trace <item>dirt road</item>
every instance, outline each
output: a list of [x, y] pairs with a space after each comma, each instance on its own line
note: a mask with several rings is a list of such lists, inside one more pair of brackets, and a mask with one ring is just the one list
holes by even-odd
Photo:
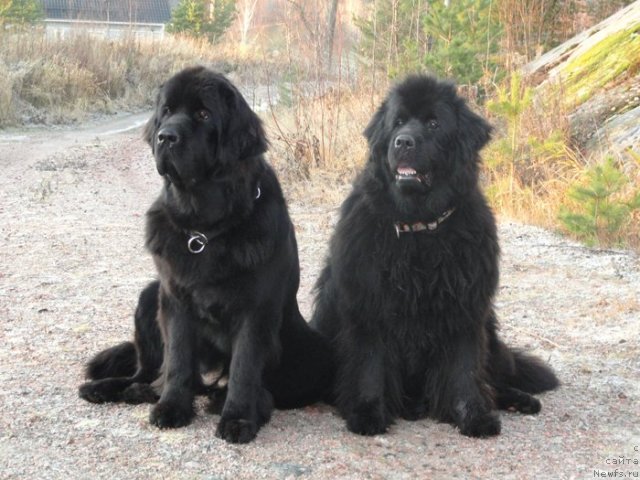
[[[272, 421], [261, 430], [256, 441], [246, 446], [228, 445], [213, 436], [218, 417], [205, 414], [199, 402], [197, 419], [188, 428], [163, 432], [147, 424], [148, 406], [93, 405], [80, 400], [76, 394], [85, 360], [98, 350], [130, 337], [134, 304], [138, 292], [154, 274], [152, 263], [143, 246], [144, 213], [161, 186], [151, 159], [136, 130], [117, 133], [122, 127], [111, 123], [78, 131], [58, 130], [0, 133], [0, 452], [0, 478], [184, 479], [303, 479], [551, 478], [599, 478], [600, 473], [627, 479], [640, 476], [640, 260], [630, 252], [590, 250], [545, 231], [503, 220], [500, 229], [503, 251], [501, 287], [497, 302], [504, 337], [511, 343], [539, 354], [551, 363], [564, 383], [560, 390], [542, 396], [543, 410], [537, 417], [503, 414], [503, 434], [484, 441], [463, 437], [450, 426], [427, 420], [416, 422], [398, 421], [387, 435], [364, 439], [349, 433], [333, 410], [323, 404], [296, 411], [275, 412]], [[298, 193], [315, 187], [290, 189], [290, 207], [299, 239], [303, 281], [299, 296], [306, 317], [311, 309], [311, 289], [319, 270], [337, 205], [326, 201], [310, 201]]]

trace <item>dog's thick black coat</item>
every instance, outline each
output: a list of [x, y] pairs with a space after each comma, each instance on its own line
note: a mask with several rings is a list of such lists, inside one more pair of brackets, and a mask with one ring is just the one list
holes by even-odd
[[[331, 385], [332, 367], [328, 341], [309, 328], [299, 311], [296, 296], [299, 284], [299, 265], [295, 235], [278, 180], [262, 156], [268, 145], [259, 119], [233, 85], [222, 76], [199, 66], [177, 73], [160, 90], [154, 114], [145, 128], [145, 138], [152, 148], [158, 172], [164, 177], [163, 191], [147, 213], [146, 245], [153, 257], [160, 278], [142, 291], [135, 316], [135, 339], [101, 352], [88, 363], [87, 376], [94, 380], [79, 387], [81, 396], [90, 401], [156, 402], [149, 420], [163, 429], [188, 425], [194, 414], [194, 394], [211, 392], [213, 404], [220, 404], [220, 389], [204, 383], [202, 373], [213, 369], [228, 377], [217, 434], [229, 442], [246, 442], [254, 438], [260, 426], [269, 420], [273, 404], [282, 408], [298, 407], [321, 399]], [[207, 237], [191, 240], [198, 231]]]
[[471, 111], [452, 85], [426, 76], [411, 76], [391, 90], [364, 132], [370, 147], [369, 161], [355, 181], [352, 192], [343, 203], [325, 267], [317, 284], [316, 310], [311, 324], [329, 337], [337, 351], [338, 371], [335, 388], [335, 401], [350, 430], [366, 436], [385, 432], [395, 417], [414, 419], [428, 416], [457, 425], [464, 435], [484, 437], [500, 433], [500, 422], [496, 408], [538, 413], [541, 403], [530, 394], [555, 388], [559, 383], [553, 372], [540, 360], [508, 348], [497, 336], [497, 323], [492, 303], [498, 282], [499, 248], [494, 217], [478, 185], [479, 151], [489, 141], [491, 129], [486, 121]]

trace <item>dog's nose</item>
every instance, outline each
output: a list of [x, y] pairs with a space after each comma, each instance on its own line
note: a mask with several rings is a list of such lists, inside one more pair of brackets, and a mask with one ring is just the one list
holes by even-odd
[[157, 135], [157, 144], [166, 144], [170, 147], [180, 142], [180, 137], [178, 133], [175, 129], [166, 127], [160, 130]]
[[410, 149], [415, 148], [415, 139], [410, 135], [405, 134], [401, 134], [396, 137], [394, 143], [395, 148], [403, 148]]

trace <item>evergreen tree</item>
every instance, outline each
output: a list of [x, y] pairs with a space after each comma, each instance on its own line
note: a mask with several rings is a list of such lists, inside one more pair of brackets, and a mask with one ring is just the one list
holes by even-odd
[[386, 68], [390, 77], [412, 71], [427, 71], [442, 77], [452, 77], [460, 83], [476, 83], [486, 71], [492, 72], [497, 66], [496, 58], [500, 29], [497, 10], [490, 0], [454, 0], [447, 2], [440, 0], [377, 0], [373, 5], [367, 18], [355, 19], [362, 35], [360, 46], [362, 55], [369, 60], [376, 69]]
[[171, 21], [167, 26], [167, 31], [171, 33], [181, 33], [195, 37], [205, 37], [214, 43], [219, 40], [232, 23], [236, 15], [235, 4], [235, 0], [181, 0], [173, 11]]
[[386, 70], [387, 74], [391, 77], [410, 71], [424, 70], [423, 59], [427, 51], [427, 39], [423, 32], [421, 20], [428, 11], [429, 0], [377, 0], [371, 4], [367, 17], [355, 18], [355, 24], [361, 31], [360, 52], [364, 58], [371, 62], [373, 68], [380, 70]]
[[522, 115], [531, 104], [533, 99], [533, 88], [522, 86], [522, 78], [518, 73], [512, 72], [508, 89], [506, 86], [498, 87], [497, 98], [488, 102], [487, 106], [490, 111], [506, 119], [507, 123], [508, 137], [499, 141], [499, 149], [505, 155], [497, 155], [488, 161], [488, 167], [499, 171], [504, 164], [508, 165], [510, 197], [513, 201], [514, 187], [516, 177], [517, 163], [522, 160], [522, 147], [519, 143]]
[[34, 24], [44, 18], [44, 11], [42, 3], [38, 0], [0, 0], [0, 26], [5, 25], [23, 26], [29, 24]]
[[629, 220], [631, 212], [640, 208], [640, 190], [632, 191], [632, 197], [629, 201], [625, 201], [623, 193], [629, 183], [629, 179], [621, 170], [612, 157], [608, 157], [604, 163], [595, 166], [586, 171], [584, 181], [572, 186], [567, 195], [577, 203], [579, 211], [572, 211], [565, 207], [561, 208], [559, 218], [568, 230], [590, 244], [599, 244], [607, 240], [619, 241], [618, 233], [622, 225]]
[[485, 72], [491, 75], [497, 68], [496, 56], [501, 28], [498, 21], [497, 10], [492, 0], [454, 0], [450, 2], [438, 1], [431, 1], [423, 25], [424, 31], [430, 40], [430, 47], [425, 60], [428, 69], [441, 76], [454, 78], [461, 84], [473, 84], [479, 81]]

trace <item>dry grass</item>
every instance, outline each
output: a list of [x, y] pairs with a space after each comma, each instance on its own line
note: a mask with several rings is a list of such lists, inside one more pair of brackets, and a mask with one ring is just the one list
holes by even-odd
[[280, 171], [293, 178], [309, 179], [313, 176], [334, 176], [351, 179], [356, 170], [365, 162], [367, 146], [362, 132], [372, 114], [377, 101], [372, 102], [371, 97], [377, 96], [361, 84], [355, 87], [337, 84], [324, 88], [320, 95], [313, 97], [308, 97], [302, 94], [296, 94], [290, 106], [275, 106], [267, 113], [266, 121], [272, 146], [272, 156]]
[[[604, 160], [603, 154], [586, 154], [574, 143], [571, 133], [570, 117], [571, 111], [567, 106], [566, 93], [562, 85], [558, 84], [536, 92], [531, 105], [523, 111], [519, 119], [519, 132], [516, 144], [516, 157], [513, 183], [509, 172], [504, 166], [512, 152], [503, 140], [508, 134], [501, 118], [494, 117], [489, 119], [498, 127], [494, 140], [482, 155], [489, 161], [485, 162], [486, 191], [496, 213], [528, 223], [562, 231], [566, 234], [570, 234], [561, 224], [558, 217], [561, 206], [580, 209], [568, 196], [570, 188], [582, 179], [587, 169]], [[638, 212], [634, 212], [629, 221], [624, 223], [619, 231], [609, 239], [602, 239], [602, 246], [616, 244], [621, 237], [623, 244], [634, 249], [640, 248], [640, 226]], [[640, 185], [640, 160], [630, 154], [618, 160], [628, 167], [625, 172], [630, 179], [629, 186]], [[627, 192], [629, 198], [633, 193]]]
[[[208, 42], [170, 36], [161, 41], [126, 39], [116, 41], [94, 38], [82, 33], [64, 40], [46, 37], [42, 31], [18, 33], [0, 33], [0, 127], [33, 122], [61, 123], [81, 120], [93, 113], [140, 109], [151, 105], [156, 87], [174, 72], [187, 65], [205, 64], [224, 72], [233, 71], [234, 79], [248, 85], [270, 85], [273, 90], [272, 106], [263, 115], [271, 143], [270, 159], [283, 177], [283, 184], [290, 190], [320, 200], [334, 196], [336, 205], [356, 173], [365, 161], [367, 147], [362, 132], [387, 90], [388, 82], [383, 79], [358, 80], [340, 77], [329, 79], [319, 75], [321, 65], [309, 65], [308, 58], [298, 65], [292, 53], [285, 59], [271, 57], [257, 49], [252, 54], [237, 51], [232, 45], [212, 47]], [[567, 199], [568, 187], [579, 178], [586, 167], [600, 159], [584, 158], [571, 141], [568, 112], [562, 87], [558, 86], [537, 97], [521, 116], [515, 183], [504, 168], [498, 168], [500, 157], [511, 154], [501, 149], [501, 119], [484, 112], [498, 128], [493, 143], [484, 151], [486, 191], [497, 213], [548, 228], [558, 229], [558, 209]], [[636, 213], [623, 232], [628, 244], [637, 248], [640, 244], [640, 223]], [[630, 179], [640, 182], [640, 162], [631, 162]]]
[[495, 139], [484, 152], [484, 157], [491, 160], [485, 163], [485, 170], [488, 180], [487, 192], [494, 207], [498, 213], [523, 221], [550, 228], [557, 228], [557, 210], [566, 194], [567, 186], [578, 178], [587, 163], [579, 150], [572, 144], [569, 121], [569, 112], [564, 104], [562, 91], [559, 87], [550, 91], [545, 95], [536, 95], [529, 107], [525, 109], [519, 119], [519, 132], [517, 140], [515, 169], [513, 186], [509, 173], [498, 166], [507, 163], [498, 159], [512, 152], [505, 152], [500, 140], [507, 135], [500, 118], [490, 117], [491, 122], [497, 127]]
[[[275, 106], [264, 115], [272, 146], [269, 157], [282, 176], [285, 187], [292, 198], [303, 198], [310, 204], [339, 204], [355, 174], [366, 161], [367, 147], [362, 132], [385, 93], [388, 85], [373, 89], [370, 84], [360, 83], [355, 85], [317, 82], [313, 87], [316, 94], [312, 95], [293, 89], [288, 105]], [[583, 176], [585, 169], [602, 159], [585, 157], [572, 142], [568, 110], [563, 101], [563, 90], [559, 87], [554, 90], [548, 90], [544, 96], [538, 96], [522, 116], [515, 186], [512, 190], [507, 171], [485, 167], [486, 191], [494, 208], [499, 215], [556, 230], [562, 230], [558, 217], [560, 206], [568, 204], [568, 192], [571, 186]], [[640, 224], [637, 211], [623, 226], [620, 233], [625, 245], [637, 249], [640, 245]], [[505, 154], [499, 149], [500, 137], [505, 134], [498, 129], [495, 141], [482, 153], [485, 158]], [[630, 185], [640, 185], [640, 161], [628, 173], [631, 179]], [[499, 119], [493, 117], [492, 123], [500, 125]]]
[[197, 40], [181, 37], [168, 37], [162, 40], [142, 40], [131, 37], [118, 40], [101, 39], [81, 32], [63, 39], [47, 36], [39, 29], [23, 32], [0, 32], [0, 120], [0, 127], [24, 123], [62, 123], [81, 120], [91, 113], [109, 112], [140, 109], [151, 104], [155, 90], [168, 76], [187, 65], [204, 64], [222, 71], [235, 70], [240, 76], [252, 67], [252, 61], [239, 58], [232, 48], [213, 46], [205, 40]]

